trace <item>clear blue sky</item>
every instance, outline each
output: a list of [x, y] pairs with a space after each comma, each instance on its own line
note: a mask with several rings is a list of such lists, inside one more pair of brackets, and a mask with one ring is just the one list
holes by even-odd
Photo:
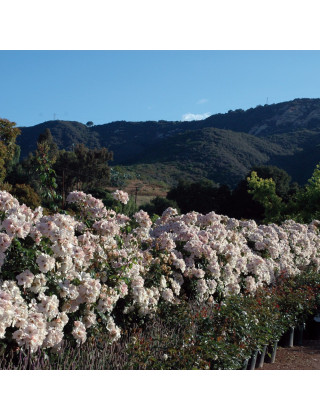
[[246, 109], [260, 105], [280, 102], [298, 98], [320, 98], [320, 51], [0, 51], [0, 117], [15, 121], [18, 126], [28, 126], [55, 119], [78, 121], [84, 123], [90, 120], [97, 124], [120, 120], [135, 121], [158, 120], [162, 119], [174, 121], [185, 119], [200, 118], [213, 114], [239, 108]]

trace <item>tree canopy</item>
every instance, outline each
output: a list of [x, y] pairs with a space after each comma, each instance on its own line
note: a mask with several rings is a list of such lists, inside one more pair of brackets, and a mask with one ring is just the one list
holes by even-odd
[[6, 119], [0, 119], [0, 183], [3, 183], [8, 171], [10, 170], [15, 161], [19, 160], [20, 149], [18, 145], [16, 145], [16, 137], [22, 132], [16, 126], [16, 122], [11, 122]]

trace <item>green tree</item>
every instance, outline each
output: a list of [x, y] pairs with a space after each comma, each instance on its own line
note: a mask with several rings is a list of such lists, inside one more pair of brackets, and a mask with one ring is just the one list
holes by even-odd
[[35, 172], [38, 176], [39, 186], [39, 191], [40, 195], [44, 201], [45, 205], [50, 209], [54, 211], [58, 210], [58, 203], [61, 199], [61, 196], [57, 192], [56, 172], [53, 168], [53, 161], [50, 157], [51, 148], [50, 147], [50, 142], [45, 140], [41, 138], [38, 142], [34, 160], [34, 168]]
[[20, 149], [18, 145], [16, 145], [16, 140], [17, 136], [22, 133], [18, 127], [16, 127], [16, 122], [11, 122], [6, 119], [0, 119], [0, 183], [2, 184], [7, 174], [7, 172], [11, 170], [13, 164], [19, 157]]
[[156, 215], [161, 216], [164, 211], [168, 208], [171, 207], [177, 209], [179, 212], [179, 208], [178, 205], [174, 200], [170, 200], [166, 198], [157, 196], [148, 203], [140, 206], [140, 210], [141, 209], [145, 211], [151, 216], [155, 214]]
[[261, 204], [264, 208], [264, 221], [268, 223], [269, 222], [275, 222], [279, 221], [281, 212], [282, 214], [284, 209], [281, 197], [278, 196], [276, 192], [276, 185], [272, 178], [265, 179], [258, 177], [257, 172], [251, 171], [251, 176], [247, 178], [249, 188], [248, 192], [252, 194], [253, 198]]
[[17, 184], [12, 188], [11, 193], [13, 195], [18, 199], [20, 203], [24, 203], [25, 204], [33, 209], [41, 205], [41, 200], [39, 196], [31, 186], [26, 184]]
[[292, 208], [293, 217], [297, 220], [305, 223], [309, 223], [314, 219], [320, 219], [320, 164], [317, 164], [311, 177], [308, 181], [304, 189], [299, 191], [296, 196], [295, 202]]
[[248, 179], [249, 193], [264, 207], [264, 222], [279, 222], [288, 219], [293, 219], [301, 223], [309, 223], [315, 219], [320, 219], [320, 164], [318, 164], [304, 188], [300, 188], [295, 184], [291, 184], [288, 193], [288, 199], [285, 203], [276, 192], [276, 184], [272, 178], [266, 179], [258, 177], [256, 172], [253, 171]]
[[251, 175], [249, 173], [246, 178], [239, 182], [235, 189], [233, 189], [229, 207], [226, 212], [229, 217], [233, 217], [239, 219], [253, 219], [259, 222], [263, 220], [264, 214], [264, 208], [258, 201], [254, 200], [253, 196], [248, 191], [248, 184], [247, 177]]
[[177, 186], [171, 189], [167, 194], [167, 199], [175, 201], [183, 214], [192, 211], [197, 211], [204, 214], [209, 212], [214, 211], [220, 214], [226, 214], [226, 210], [229, 205], [231, 194], [229, 187], [225, 185], [219, 187], [210, 180], [203, 180], [191, 183], [184, 181], [180, 181]]
[[78, 173], [77, 175], [79, 182], [87, 187], [101, 186], [108, 185], [109, 180], [110, 176], [110, 169], [107, 162], [113, 158], [113, 154], [105, 148], [95, 149], [90, 149], [81, 143], [76, 145], [74, 152], [78, 163]]
[[259, 178], [268, 179], [272, 178], [275, 184], [275, 193], [281, 198], [283, 206], [285, 204], [288, 208], [292, 206], [296, 195], [300, 188], [297, 183], [291, 183], [291, 176], [285, 171], [275, 166], [270, 166], [262, 165], [253, 167], [243, 180], [241, 180], [233, 191], [229, 207], [226, 213], [228, 216], [238, 218], [253, 219], [261, 223], [265, 216], [265, 209], [261, 202], [254, 199], [253, 195], [248, 192], [250, 188], [247, 180], [251, 175], [252, 171], [256, 172]]
[[255, 171], [259, 178], [268, 179], [272, 178], [275, 184], [275, 192], [282, 200], [286, 201], [289, 199], [289, 195], [291, 184], [291, 177], [286, 171], [275, 166], [269, 165], [263, 165], [259, 166], [254, 166], [250, 172]]
[[102, 188], [108, 186], [110, 178], [110, 169], [107, 162], [112, 159], [113, 154], [105, 148], [95, 149], [90, 149], [81, 143], [75, 146], [73, 151], [60, 151], [54, 166], [57, 176], [60, 191], [69, 192], [74, 189], [86, 191], [96, 188]]
[[56, 161], [59, 151], [57, 144], [54, 140], [52, 135], [50, 129], [46, 128], [45, 132], [44, 132], [40, 134], [38, 139], [37, 144], [46, 144], [46, 148], [48, 149], [48, 157], [53, 164]]

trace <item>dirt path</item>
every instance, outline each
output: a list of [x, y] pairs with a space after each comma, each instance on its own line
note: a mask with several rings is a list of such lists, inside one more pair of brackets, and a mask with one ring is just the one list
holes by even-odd
[[275, 363], [272, 364], [268, 363], [264, 363], [263, 367], [256, 370], [320, 370], [320, 340], [304, 340], [302, 346], [295, 346], [290, 348], [286, 347], [278, 347], [276, 357]]

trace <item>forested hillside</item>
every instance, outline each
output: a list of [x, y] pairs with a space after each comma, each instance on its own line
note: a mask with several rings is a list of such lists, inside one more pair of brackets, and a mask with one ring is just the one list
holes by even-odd
[[225, 183], [232, 187], [255, 165], [264, 164], [279, 166], [287, 171], [296, 182], [303, 183], [309, 178], [315, 165], [320, 159], [320, 99], [297, 99], [279, 104], [260, 106], [246, 110], [237, 110], [222, 114], [213, 115], [203, 121], [181, 122], [160, 121], [134, 122], [119, 121], [107, 124], [88, 126], [77, 122], [63, 121], [50, 121], [31, 127], [21, 127], [22, 134], [17, 141], [21, 148], [22, 157], [35, 150], [38, 137], [48, 127], [60, 149], [72, 150], [77, 143], [83, 143], [90, 148], [106, 147], [113, 152], [112, 165], [125, 165], [134, 172], [172, 184], [181, 176], [192, 180], [207, 178], [219, 183]]

